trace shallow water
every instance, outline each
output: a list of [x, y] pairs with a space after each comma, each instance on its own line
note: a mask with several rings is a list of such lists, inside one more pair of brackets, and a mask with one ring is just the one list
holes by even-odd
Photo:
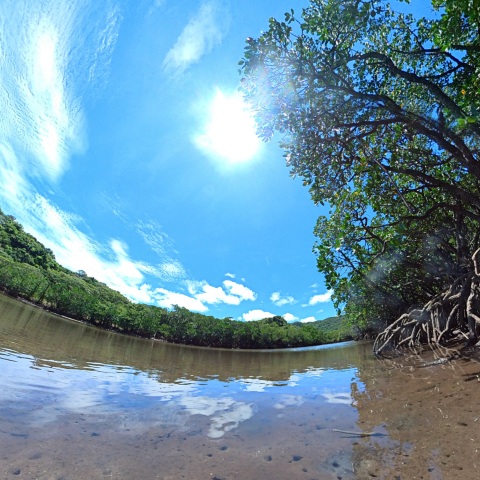
[[[55, 316], [23, 303], [0, 296], [0, 474], [3, 478], [48, 479], [158, 478], [169, 479], [254, 479], [258, 478], [291, 479], [408, 478], [456, 478], [455, 471], [465, 478], [479, 478], [476, 460], [472, 460], [480, 434], [477, 364], [418, 368], [410, 362], [392, 365], [374, 360], [370, 344], [351, 343], [291, 351], [231, 351], [178, 346], [111, 333]], [[443, 404], [449, 393], [461, 407], [461, 418], [451, 414], [449, 422], [438, 421], [449, 411]], [[365, 438], [339, 432], [332, 429], [376, 433]], [[452, 387], [446, 392], [440, 389], [447, 380]], [[470, 438], [462, 447], [450, 444]]]

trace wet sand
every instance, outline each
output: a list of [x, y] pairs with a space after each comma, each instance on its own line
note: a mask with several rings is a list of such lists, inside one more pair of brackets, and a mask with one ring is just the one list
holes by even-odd
[[348, 414], [342, 419], [342, 410], [333, 406], [319, 410], [311, 407], [292, 410], [267, 410], [260, 421], [254, 417], [217, 439], [208, 437], [211, 421], [207, 416], [185, 414], [182, 422], [180, 412], [170, 425], [145, 425], [152, 412], [146, 414], [147, 418], [138, 417], [134, 412], [123, 418], [112, 416], [94, 416], [85, 414], [65, 415], [45, 428], [19, 427], [20, 419], [13, 419], [9, 426], [0, 421], [0, 440], [2, 447], [0, 462], [4, 478], [47, 479], [92, 479], [115, 478], [142, 479], [226, 479], [355, 478], [350, 463], [352, 439], [335, 437], [325, 425], [349, 427]]
[[372, 449], [369, 441], [360, 440], [354, 448], [354, 461], [357, 478], [414, 479], [477, 480], [480, 476], [480, 351], [469, 359], [458, 359], [447, 363], [424, 367], [419, 365], [433, 361], [439, 357], [431, 354], [412, 359], [398, 359], [393, 363], [385, 362], [383, 374], [368, 373], [362, 377], [366, 384], [366, 392], [355, 395], [360, 416], [359, 425], [364, 431], [383, 423], [389, 434], [388, 448]]

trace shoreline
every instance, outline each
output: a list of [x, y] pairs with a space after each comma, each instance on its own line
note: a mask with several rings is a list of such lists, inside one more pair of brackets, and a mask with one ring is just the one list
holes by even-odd
[[170, 342], [164, 339], [144, 336], [131, 332], [127, 332], [113, 328], [106, 328], [91, 322], [67, 316], [48, 309], [45, 305], [39, 304], [25, 298], [18, 296], [11, 295], [4, 290], [4, 288], [0, 288], [0, 294], [5, 296], [11, 299], [41, 310], [47, 313], [64, 319], [95, 328], [104, 331], [135, 338], [157, 342], [169, 345], [179, 345], [183, 347], [188, 347], [200, 349], [222, 350], [229, 351], [262, 352], [285, 351], [294, 351], [304, 349], [314, 349], [322, 347], [326, 347], [351, 341], [357, 342], [362, 340], [353, 339], [349, 340], [344, 340], [336, 342], [326, 342], [321, 344], [315, 345], [296, 347], [266, 348], [237, 348], [217, 347], [188, 344], [176, 342]]

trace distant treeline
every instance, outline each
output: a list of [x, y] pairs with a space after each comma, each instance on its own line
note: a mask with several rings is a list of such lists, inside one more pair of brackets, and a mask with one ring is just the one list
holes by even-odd
[[236, 321], [229, 318], [220, 319], [192, 312], [178, 306], [170, 310], [150, 305], [133, 303], [118, 292], [81, 271], [71, 272], [57, 263], [52, 251], [46, 248], [31, 235], [25, 232], [23, 228], [12, 216], [6, 215], [0, 210], [0, 288], [7, 294], [28, 300], [52, 312], [108, 329], [169, 342], [202, 346], [231, 348], [260, 349], [295, 347], [315, 345], [348, 339], [350, 334], [344, 335], [345, 329], [339, 317], [331, 328], [320, 328], [322, 322], [288, 324], [281, 316], [251, 322]]

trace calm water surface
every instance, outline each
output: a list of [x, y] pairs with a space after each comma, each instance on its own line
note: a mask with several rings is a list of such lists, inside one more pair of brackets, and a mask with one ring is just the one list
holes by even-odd
[[[45, 313], [36, 308], [0, 295], [0, 474], [7, 478], [71, 479], [122, 478], [218, 478], [275, 478], [326, 479], [368, 478], [368, 471], [388, 470], [386, 478], [397, 468], [394, 457], [412, 449], [412, 443], [390, 438], [394, 420], [367, 413], [372, 408], [378, 409], [379, 394], [373, 385], [392, 375], [392, 369], [373, 359], [370, 344], [349, 343], [303, 350], [265, 351], [229, 351], [177, 346], [115, 334]], [[376, 431], [376, 436], [361, 438], [331, 430]], [[405, 412], [405, 419], [413, 417], [411, 413]], [[436, 463], [433, 471], [441, 472]]]

